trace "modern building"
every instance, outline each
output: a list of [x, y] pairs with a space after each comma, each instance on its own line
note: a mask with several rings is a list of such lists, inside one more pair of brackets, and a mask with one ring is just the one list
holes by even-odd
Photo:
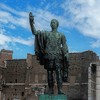
[[[36, 56], [31, 54], [27, 54], [27, 58], [25, 59], [13, 59], [12, 56], [13, 52], [8, 50], [4, 50], [3, 48], [0, 53], [0, 91], [1, 98], [0, 100], [38, 100], [38, 96], [39, 94], [43, 94], [48, 92], [47, 79], [47, 73], [43, 66], [40, 65], [38, 60], [37, 60]], [[97, 98], [100, 98], [99, 95], [100, 90], [99, 86], [100, 82], [99, 75], [100, 64], [99, 57], [92, 51], [84, 51], [86, 52], [76, 53], [70, 53], [69, 56], [69, 76], [68, 81], [67, 83], [63, 83], [63, 89], [64, 93], [68, 95], [69, 99], [70, 100], [100, 100]], [[55, 94], [57, 94], [57, 90], [56, 79], [55, 82], [55, 87], [54, 85]], [[54, 77], [56, 77], [55, 75], [54, 73]]]

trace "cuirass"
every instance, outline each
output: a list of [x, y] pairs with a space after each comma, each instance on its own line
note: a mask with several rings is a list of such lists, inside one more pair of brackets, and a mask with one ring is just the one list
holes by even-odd
[[46, 51], [48, 55], [56, 56], [57, 54], [61, 53], [61, 35], [58, 33], [53, 33], [51, 32], [47, 35], [46, 40], [46, 46], [45, 51]]

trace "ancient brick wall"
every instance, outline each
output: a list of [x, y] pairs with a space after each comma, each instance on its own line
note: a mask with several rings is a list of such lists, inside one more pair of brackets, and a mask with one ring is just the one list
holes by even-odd
[[15, 60], [7, 60], [6, 63], [6, 67], [7, 67], [3, 74], [5, 81], [4, 79], [5, 83], [3, 89], [3, 94], [5, 94], [5, 100], [9, 100], [8, 99], [10, 100], [15, 98], [19, 98], [17, 99], [20, 100], [25, 94], [25, 84], [26, 76], [27, 66], [26, 59], [19, 59], [21, 60], [17, 59], [13, 59]]
[[11, 60], [12, 58], [13, 51], [9, 50], [2, 49], [0, 52], [0, 65], [4, 66], [5, 63], [3, 62], [6, 60]]
[[[70, 100], [75, 100], [73, 99], [81, 100], [79, 99], [83, 100], [87, 100], [88, 96], [88, 67], [89, 67], [91, 62], [95, 62], [100, 59], [98, 57], [94, 52], [90, 51], [85, 51], [87, 52], [77, 53], [70, 53], [69, 56], [69, 65], [70, 63], [69, 70], [69, 78], [68, 83], [64, 83], [63, 85], [63, 89], [65, 93], [69, 95]], [[46, 70], [42, 67], [44, 66], [39, 65], [39, 61], [37, 61], [36, 56], [31, 57], [33, 56], [29, 57], [32, 58], [31, 65], [32, 63], [32, 68], [30, 70], [30, 75], [29, 73], [30, 79], [30, 83], [33, 83], [31, 84], [34, 88], [34, 84], [36, 85], [37, 83], [37, 87], [39, 87], [38, 84], [43, 83], [43, 87], [45, 84], [46, 83], [47, 84], [47, 75]], [[57, 94], [57, 88], [56, 84], [54, 88], [56, 92]], [[43, 79], [45, 79], [44, 83], [43, 80]], [[47, 85], [46, 86], [47, 89]], [[41, 88], [41, 85], [40, 86]]]
[[[29, 55], [32, 56], [32, 59], [29, 59], [32, 61], [28, 62], [33, 64], [30, 66], [33, 66], [29, 69], [30, 77], [29, 75], [30, 79], [30, 82], [28, 83], [44, 83], [42, 82], [47, 80], [47, 79], [46, 75], [47, 77], [46, 73], [47, 74], [45, 69], [43, 68], [45, 67], [40, 65], [38, 59], [37, 61], [36, 56]], [[29, 58], [30, 58], [30, 57], [29, 56]], [[31, 64], [29, 64], [29, 65], [30, 65]]]
[[[36, 56], [34, 56], [30, 54], [28, 54], [27, 57], [27, 59], [19, 59], [7, 60], [6, 68], [4, 72], [3, 76], [5, 79], [6, 86], [3, 89], [3, 93], [6, 95], [6, 100], [7, 100], [7, 98], [13, 98], [14, 95], [15, 96], [21, 98], [23, 97], [30, 98], [29, 100], [33, 98], [35, 99], [33, 100], [37, 100], [37, 96], [35, 96], [39, 93], [34, 89], [39, 88], [45, 88], [44, 91], [45, 92], [47, 92], [48, 88], [47, 87], [47, 73], [43, 66], [40, 65], [38, 60], [37, 60]], [[70, 53], [69, 56], [69, 78], [67, 83], [63, 83], [63, 89], [66, 94], [68, 94], [70, 99], [68, 100], [80, 100], [81, 97], [81, 100], [87, 100], [88, 94], [88, 67], [89, 67], [91, 62], [94, 62], [100, 59], [98, 57], [94, 52], [90, 51], [85, 51], [87, 52], [77, 53]], [[57, 94], [57, 88], [56, 84], [54, 88], [56, 92]], [[20, 96], [23, 94], [24, 94], [24, 96]], [[11, 96], [12, 94], [13, 96]]]
[[[90, 65], [91, 62], [95, 62], [99, 60], [98, 56], [96, 55], [97, 54], [91, 51], [85, 51], [87, 52], [77, 53], [72, 53], [70, 54], [70, 58], [69, 62], [70, 60], [69, 74], [69, 82], [70, 82], [69, 89], [69, 94], [70, 100], [78, 99], [82, 98], [80, 99], [87, 100], [88, 98], [88, 69]], [[74, 83], [72, 85], [70, 81], [72, 81], [73, 81], [74, 78]]]

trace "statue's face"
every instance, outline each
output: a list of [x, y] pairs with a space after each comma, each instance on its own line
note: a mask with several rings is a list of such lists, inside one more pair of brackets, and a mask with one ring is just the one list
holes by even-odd
[[56, 29], [58, 26], [58, 24], [56, 20], [52, 20], [51, 23], [51, 25], [52, 29]]

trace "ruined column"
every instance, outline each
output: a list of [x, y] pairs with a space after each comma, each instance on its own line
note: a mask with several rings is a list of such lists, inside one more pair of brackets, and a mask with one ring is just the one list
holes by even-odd
[[0, 100], [2, 100], [2, 94], [0, 90]]
[[88, 69], [88, 100], [92, 100], [92, 96], [91, 87], [92, 89], [91, 84], [91, 64], [90, 67]]
[[97, 62], [96, 75], [96, 100], [100, 100], [100, 62]]

